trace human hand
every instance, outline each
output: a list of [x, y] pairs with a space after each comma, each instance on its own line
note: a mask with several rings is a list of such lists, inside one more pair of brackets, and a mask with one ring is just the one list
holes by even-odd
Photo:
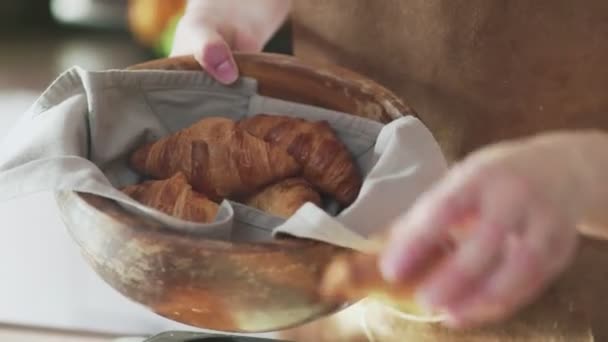
[[467, 234], [420, 284], [416, 296], [423, 306], [435, 311], [439, 310], [447, 314], [447, 324], [453, 327], [470, 327], [506, 319], [537, 296], [569, 265], [575, 253], [577, 242], [576, 220], [580, 217], [583, 202], [580, 179], [571, 166], [574, 162], [568, 159], [552, 139], [531, 139], [499, 144], [475, 153], [453, 168], [442, 181], [422, 196], [406, 215], [396, 222], [380, 265], [387, 280], [396, 282], [411, 279], [427, 265], [453, 227], [470, 219]]
[[259, 0], [249, 1], [227, 0], [190, 0], [186, 7], [185, 13], [177, 26], [171, 56], [186, 55], [193, 55], [203, 69], [218, 81], [225, 84], [232, 84], [238, 77], [238, 68], [235, 62], [232, 51], [253, 52], [260, 52], [264, 46], [285, 19], [290, 7], [290, 1], [284, 0]]

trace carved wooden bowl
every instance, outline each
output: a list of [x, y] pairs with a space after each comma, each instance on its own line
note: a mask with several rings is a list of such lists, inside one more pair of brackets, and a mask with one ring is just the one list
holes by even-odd
[[[200, 328], [232, 332], [263, 332], [287, 328], [333, 312], [347, 303], [324, 303], [317, 296], [317, 286], [325, 265], [341, 249], [324, 243], [298, 239], [283, 239], [265, 243], [234, 243], [211, 240], [173, 230], [158, 223], [127, 212], [112, 201], [92, 195], [72, 192], [60, 192], [56, 198], [66, 226], [94, 270], [110, 285], [124, 295], [166, 318]], [[376, 83], [350, 71], [334, 66], [309, 65], [289, 56], [268, 54], [236, 54], [236, 60], [242, 75], [258, 79], [260, 94], [351, 113], [385, 123], [403, 115], [415, 114], [393, 94]], [[130, 69], [202, 70], [192, 57], [181, 57], [153, 61], [131, 67]]]

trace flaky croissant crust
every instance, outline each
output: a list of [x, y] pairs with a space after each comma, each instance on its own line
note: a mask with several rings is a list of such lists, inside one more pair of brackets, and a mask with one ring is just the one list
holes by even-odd
[[271, 185], [243, 201], [247, 205], [283, 218], [287, 218], [291, 216], [303, 205], [308, 202], [321, 206], [322, 202], [320, 194], [315, 190], [309, 182], [302, 178], [289, 178]]
[[[303, 119], [279, 115], [259, 114], [236, 122], [225, 117], [208, 117], [200, 120], [188, 127], [136, 149], [130, 158], [130, 166], [140, 174], [158, 180], [182, 181], [191, 186], [194, 192], [215, 202], [225, 199], [235, 200], [280, 217], [288, 218], [305, 203], [310, 202], [322, 206], [321, 193], [330, 196], [343, 205], [349, 205], [357, 196], [362, 180], [356, 165], [348, 150], [328, 123], [324, 121], [311, 122]], [[151, 202], [162, 210], [169, 211], [159, 198]], [[144, 196], [141, 201], [151, 201]], [[157, 191], [160, 185], [155, 183]]]
[[218, 117], [209, 117], [201, 120], [189, 127], [137, 149], [131, 158], [131, 165], [133, 169], [142, 174], [158, 179], [164, 179], [182, 171], [194, 189], [216, 200], [251, 194], [264, 186], [299, 173], [300, 167], [297, 162], [282, 149], [257, 138], [237, 127], [236, 123], [229, 119]]
[[170, 215], [184, 220], [202, 223], [209, 223], [214, 221], [220, 206], [198, 192], [193, 191], [184, 174], [180, 172], [165, 180], [152, 180], [143, 182], [139, 184], [128, 186], [122, 189], [124, 193], [140, 203]]
[[330, 195], [343, 205], [350, 205], [356, 198], [362, 183], [362, 178], [353, 158], [345, 145], [341, 142], [332, 128], [326, 121], [311, 122], [303, 119], [280, 115], [260, 114], [240, 120], [239, 125], [253, 135], [281, 147], [301, 164], [303, 168], [303, 176], [324, 193]]

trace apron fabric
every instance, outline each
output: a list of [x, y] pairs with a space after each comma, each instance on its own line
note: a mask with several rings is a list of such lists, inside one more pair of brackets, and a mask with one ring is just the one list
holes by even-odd
[[[363, 74], [393, 91], [415, 110], [435, 136], [449, 162], [453, 163], [482, 146], [503, 140], [527, 136], [553, 130], [594, 128], [608, 129], [608, 69], [603, 65], [608, 58], [608, 2], [600, 0], [567, 1], [563, 0], [390, 0], [376, 1], [354, 0], [295, 0], [291, 19], [294, 37], [293, 48], [296, 56], [306, 61], [337, 64]], [[603, 293], [608, 287], [608, 278], [603, 271], [608, 265], [608, 247], [602, 242], [585, 240], [574, 266], [537, 303], [501, 328], [491, 328], [461, 336], [432, 325], [422, 325], [397, 319], [394, 315], [365, 303], [330, 318], [287, 332], [284, 336], [293, 336], [295, 340], [333, 341], [337, 335], [344, 341], [396, 341], [408, 338], [418, 341], [591, 341], [591, 332], [596, 340], [608, 339], [608, 329], [602, 316], [608, 301]]]
[[608, 57], [608, 2], [600, 0], [569, 1], [565, 0], [456, 0], [391, 0], [375, 1], [355, 0], [313, 1], [295, 1], [293, 14], [294, 54], [306, 60], [334, 63], [359, 72], [377, 81], [394, 92], [417, 111], [423, 121], [435, 134], [449, 160], [456, 160], [479, 146], [505, 139], [524, 136], [547, 130], [581, 128], [608, 128], [608, 98], [604, 95], [608, 86], [608, 69], [603, 66]]

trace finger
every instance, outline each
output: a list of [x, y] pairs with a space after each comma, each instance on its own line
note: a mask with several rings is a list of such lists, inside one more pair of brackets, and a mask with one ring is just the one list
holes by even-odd
[[527, 228], [522, 236], [511, 236], [508, 243], [508, 254], [503, 272], [491, 278], [480, 286], [481, 290], [475, 290], [474, 295], [460, 303], [456, 306], [464, 309], [465, 313], [458, 313], [459, 309], [456, 310], [456, 317], [454, 325], [467, 326], [489, 322], [503, 319], [527, 303], [544, 288], [546, 284], [563, 270], [574, 257], [578, 240], [576, 231], [569, 223], [550, 211], [542, 202], [528, 201]]
[[482, 229], [461, 246], [457, 250], [453, 256], [446, 260], [420, 285], [415, 297], [421, 305], [430, 310], [440, 310], [470, 295], [476, 284], [481, 281], [482, 277], [491, 272], [492, 268], [498, 263], [501, 249], [504, 238], [504, 230]]
[[542, 290], [545, 278], [537, 256], [521, 237], [513, 234], [507, 239], [507, 251], [503, 262], [494, 274], [476, 288], [473, 295], [455, 305], [448, 307], [449, 317], [447, 324], [453, 327], [466, 328], [498, 321], [506, 318], [516, 310], [527, 303]]
[[457, 177], [452, 177], [443, 181], [439, 186], [423, 195], [411, 209], [407, 215], [393, 225], [388, 245], [381, 258], [380, 267], [385, 278], [390, 281], [406, 280], [417, 275], [423, 267], [428, 266], [428, 260], [443, 252], [449, 240], [446, 233], [449, 227], [460, 221], [474, 211], [476, 206], [477, 184], [471, 181], [461, 180]]
[[206, 70], [218, 81], [225, 84], [230, 84], [236, 81], [238, 77], [238, 72], [236, 63], [232, 55], [230, 48], [226, 42], [220, 39], [215, 38], [202, 45], [203, 46], [199, 53], [195, 53], [195, 57], [203, 67]]
[[233, 46], [235, 51], [245, 52], [252, 53], [261, 52], [264, 47], [264, 42], [257, 36], [245, 31], [239, 33], [234, 35], [234, 44]]
[[481, 197], [479, 218], [470, 237], [463, 242], [456, 250], [420, 287], [417, 299], [430, 308], [437, 308], [446, 307], [463, 300], [472, 295], [471, 290], [497, 266], [504, 251], [504, 241], [508, 233], [516, 230], [523, 222], [527, 212], [524, 204], [526, 193], [523, 187], [516, 186], [507, 178], [497, 178], [488, 184]]
[[198, 27], [195, 29], [184, 29], [179, 33], [181, 37], [179, 42], [175, 46], [172, 53], [174, 55], [182, 54], [186, 51], [194, 51], [194, 56], [198, 63], [215, 79], [221, 83], [228, 84], [235, 82], [238, 77], [238, 69], [230, 47], [223, 37], [212, 27]]
[[575, 255], [578, 238], [577, 231], [574, 224], [568, 220], [563, 215], [550, 211], [548, 207], [540, 203], [529, 207], [529, 225], [531, 228], [526, 232], [525, 239], [527, 244], [541, 259], [543, 266], [547, 273], [552, 274], [558, 273]]

